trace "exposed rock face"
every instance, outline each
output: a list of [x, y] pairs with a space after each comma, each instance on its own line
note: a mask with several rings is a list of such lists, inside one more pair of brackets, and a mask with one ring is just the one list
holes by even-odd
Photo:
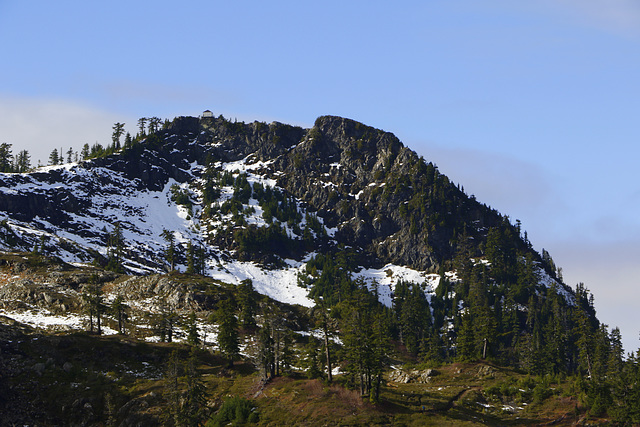
[[[178, 209], [169, 187], [171, 183], [181, 187], [196, 206], [202, 201], [202, 179], [231, 169], [232, 162], [250, 163], [254, 174], [277, 185], [284, 192], [295, 197], [300, 211], [316, 213], [328, 228], [334, 229], [332, 244], [360, 248], [368, 264], [380, 266], [389, 263], [409, 266], [419, 270], [436, 271], [443, 261], [453, 258], [458, 237], [465, 233], [478, 244], [485, 239], [487, 228], [500, 222], [503, 218], [496, 212], [468, 197], [429, 164], [403, 145], [394, 135], [345, 118], [326, 116], [317, 119], [314, 127], [308, 130], [279, 123], [235, 123], [220, 117], [179, 117], [168, 126], [119, 154], [27, 174], [0, 174], [0, 210], [14, 225], [0, 230], [0, 246], [29, 251], [39, 245], [49, 246], [61, 256], [84, 262], [109, 257], [111, 234], [116, 222], [121, 225], [125, 239], [124, 256], [131, 271], [161, 271], [167, 263], [163, 257], [164, 243], [159, 236], [167, 225], [158, 222], [165, 219], [158, 209]], [[188, 219], [195, 215], [194, 223], [183, 222], [180, 229], [171, 229], [185, 240], [206, 241], [213, 245], [207, 252], [212, 257], [234, 256], [236, 242], [233, 228], [213, 239], [199, 228], [198, 217], [208, 206], [200, 206], [193, 212], [186, 212]], [[44, 231], [51, 242], [41, 241], [39, 232], [17, 232], [17, 226]], [[262, 254], [258, 261], [273, 260], [273, 256]], [[308, 252], [321, 249], [307, 247]]]
[[170, 277], [158, 275], [152, 275], [142, 278], [138, 277], [134, 277], [127, 280], [114, 286], [112, 290], [114, 294], [123, 296], [126, 300], [135, 301], [149, 300], [152, 301], [152, 307], [157, 311], [161, 311], [162, 307], [157, 305], [160, 301], [173, 310], [184, 310], [188, 311], [208, 309], [215, 307], [219, 299], [219, 295], [208, 295], [202, 292], [192, 283], [185, 284], [171, 279]]
[[[454, 233], [450, 227], [429, 225], [428, 218], [435, 215], [442, 215], [440, 201], [433, 201], [439, 174], [414, 152], [405, 147], [393, 134], [372, 128], [351, 120], [332, 116], [319, 118], [300, 144], [276, 161], [276, 169], [286, 172], [277, 179], [279, 184], [319, 211], [330, 227], [338, 227], [337, 239], [345, 244], [365, 248], [373, 258], [402, 265], [409, 265], [415, 268], [436, 271], [442, 259], [451, 257], [453, 250], [450, 243]], [[471, 200], [447, 181], [443, 179], [441, 192], [454, 203], [463, 204], [464, 216], [457, 219], [476, 225], [468, 231], [476, 234], [483, 226], [497, 224], [500, 219], [499, 215]]]
[[400, 369], [396, 369], [391, 371], [389, 375], [389, 381], [406, 384], [409, 383], [421, 383], [419, 384], [429, 383], [432, 377], [438, 375], [437, 371], [433, 369], [419, 370], [413, 370], [405, 371]]

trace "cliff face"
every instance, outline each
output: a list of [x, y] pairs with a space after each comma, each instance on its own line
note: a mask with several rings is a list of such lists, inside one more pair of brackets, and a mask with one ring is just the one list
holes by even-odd
[[[255, 192], [236, 204], [237, 184], [221, 179], [225, 172], [237, 178], [240, 174], [249, 180], [249, 194], [256, 183], [263, 187], [270, 187], [292, 199], [300, 215], [290, 217], [282, 233], [296, 248], [281, 252], [298, 258], [320, 249], [308, 240], [295, 246], [303, 237], [297, 230], [308, 213], [318, 217], [326, 233], [314, 232], [319, 244], [333, 246], [344, 245], [358, 249], [370, 265], [398, 264], [425, 271], [435, 271], [453, 258], [461, 238], [472, 241], [476, 253], [481, 254], [480, 243], [486, 239], [487, 229], [505, 222], [499, 214], [465, 195], [432, 165], [407, 148], [392, 134], [340, 117], [322, 116], [310, 130], [278, 123], [235, 123], [220, 117], [179, 117], [164, 129], [116, 154], [75, 164], [44, 168], [32, 174], [0, 174], [0, 211], [8, 226], [4, 247], [30, 251], [45, 234], [51, 250], [66, 259], [80, 261], [101, 255], [107, 258], [110, 247], [110, 234], [117, 222], [123, 229], [125, 259], [132, 271], [156, 271], [164, 266], [164, 243], [160, 237], [163, 230], [170, 230], [184, 246], [189, 240], [207, 246], [207, 253], [214, 259], [238, 256], [238, 230], [249, 228], [264, 229], [274, 225], [264, 221], [264, 207]], [[236, 203], [232, 222], [224, 203]], [[65, 251], [57, 247], [63, 242], [74, 249]], [[325, 233], [329, 239], [319, 239]]]
[[437, 171], [435, 166], [426, 162], [414, 152], [403, 145], [393, 134], [375, 129], [354, 121], [337, 117], [325, 116], [318, 119], [303, 141], [275, 162], [276, 168], [285, 172], [277, 183], [317, 210], [329, 226], [338, 228], [335, 239], [348, 245], [364, 248], [375, 260], [411, 266], [423, 270], [437, 270], [442, 262], [453, 257], [458, 237], [464, 232], [473, 237], [482, 239], [488, 227], [500, 224], [501, 216], [466, 196]]

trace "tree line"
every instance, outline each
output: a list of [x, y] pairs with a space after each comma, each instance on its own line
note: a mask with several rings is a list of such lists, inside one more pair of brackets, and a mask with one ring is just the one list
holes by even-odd
[[[55, 148], [49, 154], [47, 165], [57, 165], [106, 156], [117, 152], [123, 149], [130, 149], [145, 138], [168, 126], [169, 122], [167, 119], [163, 120], [157, 117], [142, 117], [137, 121], [138, 131], [134, 137], [124, 129], [125, 123], [117, 122], [112, 126], [112, 143], [105, 145], [97, 142], [93, 144], [85, 143], [79, 151], [71, 147], [67, 150]], [[31, 155], [28, 150], [20, 150], [15, 156], [12, 151], [12, 143], [0, 143], [0, 173], [23, 173], [31, 171], [34, 167], [32, 163]], [[37, 167], [44, 166], [39, 159]]]

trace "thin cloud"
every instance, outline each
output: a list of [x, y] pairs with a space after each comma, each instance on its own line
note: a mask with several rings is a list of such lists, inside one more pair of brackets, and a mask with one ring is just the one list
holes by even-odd
[[607, 29], [618, 31], [623, 30], [638, 33], [640, 22], [640, 4], [635, 0], [561, 0], [557, 2], [569, 11], [574, 13], [592, 23]]
[[628, 36], [640, 36], [640, 3], [636, 0], [542, 0], [538, 2], [512, 2], [500, 1], [499, 4], [504, 7], [523, 9], [539, 13], [554, 15], [583, 25], [600, 29], [612, 33]]

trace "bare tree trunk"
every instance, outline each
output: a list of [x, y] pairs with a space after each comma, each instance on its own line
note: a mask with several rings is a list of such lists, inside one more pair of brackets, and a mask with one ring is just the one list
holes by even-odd
[[329, 343], [329, 339], [327, 327], [325, 322], [323, 327], [325, 346], [326, 361], [327, 367], [327, 378], [329, 382], [332, 382], [332, 367], [331, 360]]

